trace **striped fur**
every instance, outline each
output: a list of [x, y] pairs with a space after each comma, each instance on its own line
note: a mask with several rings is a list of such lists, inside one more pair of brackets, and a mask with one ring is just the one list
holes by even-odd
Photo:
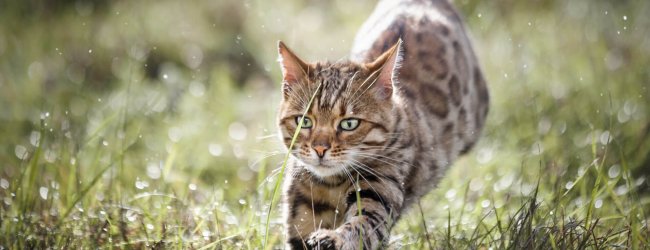
[[[280, 61], [283, 71], [283, 96], [278, 121], [283, 141], [288, 148], [301, 116], [313, 95], [313, 102], [307, 113], [312, 126], [301, 129], [293, 149], [284, 185], [283, 203], [286, 220], [287, 246], [292, 249], [358, 249], [360, 239], [365, 249], [379, 249], [388, 241], [391, 228], [408, 207], [433, 188], [447, 169], [458, 156], [470, 150], [478, 139], [488, 111], [489, 99], [486, 84], [461, 20], [454, 8], [445, 0], [418, 0], [388, 1], [381, 1], [359, 32], [349, 61], [306, 63], [281, 43], [279, 49]], [[343, 130], [340, 123], [347, 118], [359, 119], [358, 127], [351, 131]]]

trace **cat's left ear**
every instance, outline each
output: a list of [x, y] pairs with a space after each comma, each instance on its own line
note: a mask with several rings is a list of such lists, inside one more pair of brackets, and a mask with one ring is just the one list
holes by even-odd
[[395, 45], [381, 55], [373, 62], [366, 64], [367, 68], [371, 74], [377, 75], [375, 83], [376, 87], [378, 87], [379, 96], [382, 98], [390, 98], [398, 81], [397, 77], [403, 61], [403, 44], [400, 38]]
[[297, 56], [281, 41], [278, 41], [278, 48], [279, 58], [278, 60], [281, 66], [283, 79], [283, 83], [285, 86], [297, 83], [305, 80], [307, 76], [309, 68], [309, 65], [303, 61]]

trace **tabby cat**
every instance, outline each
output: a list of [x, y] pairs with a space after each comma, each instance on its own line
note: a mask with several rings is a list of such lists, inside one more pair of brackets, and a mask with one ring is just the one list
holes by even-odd
[[[299, 123], [303, 123], [291, 152], [291, 158], [286, 172], [283, 197], [286, 226], [287, 244], [292, 249], [341, 249], [379, 249], [388, 242], [391, 228], [407, 208], [436, 185], [455, 158], [471, 149], [479, 137], [488, 111], [489, 99], [486, 84], [461, 19], [452, 5], [447, 0], [382, 0], [357, 35], [349, 61], [308, 63], [302, 60], [280, 41], [279, 54], [283, 77], [283, 95], [278, 122], [284, 142], [288, 149]], [[306, 116], [301, 116], [308, 107]]]

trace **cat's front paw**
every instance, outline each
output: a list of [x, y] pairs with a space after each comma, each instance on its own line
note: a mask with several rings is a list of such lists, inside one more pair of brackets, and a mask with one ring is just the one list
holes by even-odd
[[313, 232], [307, 241], [307, 245], [310, 249], [323, 250], [332, 250], [341, 249], [341, 238], [336, 232], [332, 230], [320, 229], [320, 230]]

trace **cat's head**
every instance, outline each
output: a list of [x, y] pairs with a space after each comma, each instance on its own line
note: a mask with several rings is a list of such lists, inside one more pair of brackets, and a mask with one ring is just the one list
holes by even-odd
[[[401, 63], [401, 40], [371, 63], [341, 62], [330, 62], [308, 63], [298, 57], [281, 42], [279, 44], [279, 60], [282, 68], [283, 80], [282, 87], [283, 97], [278, 120], [282, 138], [288, 149], [300, 121], [302, 125], [291, 151], [292, 155], [306, 166], [308, 170], [321, 177], [343, 174], [347, 171], [362, 170], [370, 167], [364, 164], [369, 159], [385, 161], [379, 153], [396, 135], [392, 133], [395, 125], [394, 107], [401, 101], [397, 91], [397, 72]], [[303, 119], [302, 115], [311, 101], [311, 106]]]

